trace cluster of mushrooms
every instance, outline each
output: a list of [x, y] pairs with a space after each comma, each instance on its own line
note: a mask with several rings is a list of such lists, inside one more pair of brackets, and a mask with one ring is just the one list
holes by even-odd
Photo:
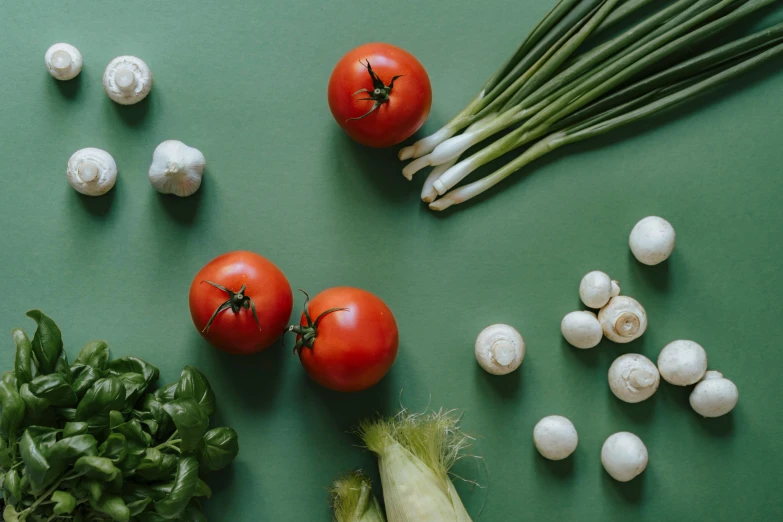
[[[191, 195], [199, 189], [205, 167], [205, 157], [200, 151], [177, 140], [166, 140], [156, 147], [148, 174], [149, 183], [159, 192], [184, 197]], [[91, 147], [76, 151], [69, 159], [66, 170], [68, 182], [79, 193], [90, 196], [99, 196], [105, 194], [115, 186], [118, 172], [115, 160], [107, 151]], [[152, 87], [152, 72], [144, 61], [134, 56], [121, 56], [112, 60], [105, 69], [103, 76], [104, 90], [111, 100], [122, 105], [132, 105], [146, 98]], [[51, 76], [61, 81], [74, 79], [82, 70], [83, 58], [78, 49], [68, 43], [56, 43], [45, 52], [45, 64]]]

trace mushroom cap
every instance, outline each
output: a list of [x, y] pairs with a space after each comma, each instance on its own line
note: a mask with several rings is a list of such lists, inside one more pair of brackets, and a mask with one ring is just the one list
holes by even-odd
[[601, 462], [606, 471], [616, 480], [622, 482], [630, 481], [644, 471], [648, 463], [649, 458], [647, 448], [641, 439], [633, 433], [627, 432], [617, 432], [606, 439], [601, 451]]
[[[112, 189], [116, 182], [117, 176], [117, 166], [115, 161], [109, 153], [101, 149], [95, 148], [85, 148], [77, 151], [71, 156], [68, 162], [66, 172], [69, 184], [77, 191], [84, 195], [93, 196], [97, 196], [102, 195]], [[92, 180], [83, 180], [80, 174], [80, 169], [84, 163], [96, 165], [98, 169], [97, 176]]]
[[475, 357], [482, 368], [491, 374], [498, 375], [507, 374], [517, 369], [521, 364], [525, 355], [525, 343], [519, 332], [509, 325], [501, 324], [495, 324], [482, 329], [475, 342], [474, 349]]
[[618, 343], [628, 343], [640, 337], [646, 330], [648, 322], [645, 310], [637, 300], [627, 296], [617, 296], [611, 298], [607, 304], [599, 311], [598, 318], [605, 336], [612, 341]]
[[636, 403], [647, 399], [655, 393], [660, 383], [660, 376], [658, 370], [653, 362], [641, 354], [626, 354], [617, 358], [610, 367], [608, 373], [608, 383], [613, 394], [622, 401], [630, 403]]
[[589, 311], [575, 311], [566, 315], [561, 322], [561, 333], [568, 343], [577, 348], [584, 349], [592, 348], [598, 345], [603, 337], [603, 333], [602, 328], [595, 314]]
[[566, 458], [572, 454], [576, 448], [578, 443], [578, 434], [572, 422], [563, 416], [555, 415], [542, 418], [535, 426], [533, 432], [534, 444], [543, 457], [552, 460], [561, 460]]
[[[112, 60], [107, 66], [104, 72], [103, 79], [104, 90], [111, 99], [117, 103], [123, 105], [129, 105], [137, 103], [145, 98], [149, 93], [152, 87], [153, 79], [151, 70], [144, 61], [137, 57], [133, 56], [121, 56]], [[128, 69], [133, 72], [135, 80], [135, 86], [129, 91], [123, 91], [117, 84], [115, 78], [115, 74], [118, 70], [123, 68]]]
[[680, 386], [686, 386], [694, 384], [701, 380], [707, 370], [708, 361], [706, 352], [702, 346], [695, 342], [687, 340], [676, 340], [666, 345], [661, 351], [657, 361], [659, 371], [664, 380], [672, 384]]
[[597, 309], [603, 307], [609, 300], [612, 296], [612, 280], [606, 273], [599, 271], [591, 271], [582, 278], [579, 288], [579, 294], [582, 301], [587, 307]]
[[656, 265], [668, 259], [675, 246], [675, 231], [671, 224], [663, 218], [655, 216], [648, 216], [639, 221], [633, 228], [629, 237], [629, 245], [632, 252], [638, 261], [646, 265]]
[[689, 399], [692, 409], [704, 417], [712, 418], [721, 416], [726, 414], [733, 410], [738, 401], [738, 390], [735, 384], [731, 380], [724, 378], [720, 372], [714, 371], [707, 371], [703, 379], [694, 387]]
[[[54, 44], [48, 48], [45, 54], [45, 64], [50, 75], [58, 80], [65, 81], [75, 78], [81, 71], [83, 66], [83, 57], [76, 47], [63, 42]], [[57, 52], [66, 52], [70, 57], [71, 62], [68, 67], [60, 69], [55, 66], [53, 59]]]

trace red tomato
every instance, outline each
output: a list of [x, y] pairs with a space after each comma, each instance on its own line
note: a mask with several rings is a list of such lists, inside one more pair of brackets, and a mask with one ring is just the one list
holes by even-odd
[[341, 58], [333, 70], [328, 87], [328, 100], [331, 111], [338, 124], [355, 140], [362, 144], [374, 147], [386, 147], [397, 144], [409, 137], [419, 129], [425, 121], [430, 111], [432, 95], [430, 81], [424, 68], [414, 56], [399, 47], [383, 43], [368, 43], [354, 49]]
[[297, 333], [297, 350], [303, 367], [313, 380], [330, 389], [343, 392], [359, 391], [373, 386], [388, 372], [394, 362], [398, 349], [398, 328], [393, 314], [383, 301], [373, 294], [360, 289], [348, 287], [337, 287], [326, 290], [307, 302], [299, 326], [292, 326], [289, 330]]
[[190, 313], [195, 326], [206, 340], [216, 348], [233, 354], [246, 354], [258, 352], [270, 346], [284, 333], [293, 308], [293, 295], [289, 284], [283, 272], [267, 259], [257, 254], [246, 251], [236, 251], [224, 254], [212, 260], [197, 273], [191, 285], [189, 296]]

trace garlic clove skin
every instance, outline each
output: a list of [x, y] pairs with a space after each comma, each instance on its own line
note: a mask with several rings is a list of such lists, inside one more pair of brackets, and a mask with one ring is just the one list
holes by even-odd
[[639, 437], [629, 432], [619, 432], [608, 437], [601, 450], [601, 463], [609, 475], [616, 480], [622, 482], [628, 482], [640, 474], [646, 469], [649, 458], [647, 448]]
[[83, 65], [83, 59], [81, 53], [72, 45], [65, 43], [57, 43], [48, 48], [45, 54], [45, 64], [50, 75], [57, 80], [64, 81], [70, 80], [78, 76], [82, 69]]
[[153, 157], [148, 176], [150, 183], [157, 191], [166, 194], [173, 194], [180, 197], [190, 196], [199, 189], [206, 163], [204, 155], [197, 149], [189, 146], [180, 141], [174, 140], [167, 140], [158, 145], [153, 153]]
[[706, 352], [702, 346], [692, 341], [686, 340], [676, 340], [666, 345], [660, 353], [657, 361], [659, 371], [664, 380], [672, 384], [680, 386], [686, 386], [694, 384], [700, 381], [707, 371], [708, 361]]
[[509, 325], [501, 324], [494, 324], [481, 331], [475, 342], [474, 349], [475, 356], [480, 366], [489, 373], [496, 375], [504, 375], [512, 372], [520, 366], [524, 358], [526, 349], [524, 341], [519, 332]]
[[628, 403], [637, 403], [649, 398], [657, 391], [660, 381], [660, 376], [658, 369], [652, 361], [640, 354], [626, 354], [617, 358], [610, 367], [608, 373], [608, 380], [611, 391], [618, 399]]
[[738, 390], [735, 384], [717, 371], [708, 371], [703, 378], [694, 388], [690, 396], [689, 401], [693, 409], [700, 415], [704, 417], [711, 418], [722, 416], [733, 410], [738, 401]]
[[659, 264], [669, 258], [675, 247], [676, 237], [674, 229], [668, 221], [658, 216], [648, 216], [639, 221], [632, 230], [629, 237], [629, 246], [634, 256], [640, 263], [651, 266]]
[[566, 341], [573, 346], [580, 349], [588, 349], [597, 346], [603, 338], [603, 331], [595, 313], [588, 311], [575, 311], [566, 315], [561, 322], [561, 332]]
[[605, 336], [612, 341], [618, 343], [628, 343], [638, 338], [646, 331], [648, 322], [645, 310], [639, 302], [629, 296], [617, 296], [610, 299], [608, 303], [599, 311], [598, 318]]
[[132, 56], [121, 56], [112, 60], [107, 66], [104, 72], [103, 79], [104, 90], [113, 101], [122, 105], [131, 105], [137, 103], [146, 98], [152, 87], [153, 79], [151, 70], [142, 59]]
[[566, 458], [574, 452], [578, 444], [578, 434], [572, 422], [563, 416], [555, 415], [543, 417], [535, 426], [533, 433], [534, 444], [541, 455], [550, 460], [561, 460]]
[[90, 196], [100, 196], [112, 189], [116, 182], [117, 176], [117, 166], [115, 161], [109, 153], [101, 149], [95, 148], [87, 148], [76, 151], [68, 161], [66, 172], [69, 184], [79, 193]]
[[609, 300], [612, 296], [612, 280], [606, 273], [599, 271], [592, 271], [585, 275], [580, 282], [579, 290], [579, 294], [582, 301], [587, 307], [597, 309], [603, 307]]

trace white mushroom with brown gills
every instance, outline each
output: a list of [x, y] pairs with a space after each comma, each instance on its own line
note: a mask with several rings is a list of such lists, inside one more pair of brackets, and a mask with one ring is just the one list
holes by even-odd
[[646, 312], [639, 302], [629, 296], [617, 296], [611, 298], [607, 304], [599, 311], [598, 318], [605, 336], [612, 341], [618, 343], [628, 343], [640, 337], [646, 330], [648, 322]]
[[81, 53], [72, 45], [65, 43], [56, 43], [47, 49], [45, 56], [45, 64], [50, 75], [58, 80], [65, 81], [73, 79], [81, 72], [83, 64], [83, 59]]
[[657, 362], [659, 371], [664, 380], [672, 384], [680, 386], [686, 386], [694, 384], [701, 380], [707, 370], [708, 361], [706, 352], [702, 346], [695, 342], [687, 340], [676, 340], [666, 345], [660, 353]]
[[152, 87], [153, 78], [151, 70], [142, 59], [132, 56], [121, 56], [112, 60], [105, 69], [103, 77], [104, 90], [111, 99], [120, 105], [129, 105], [137, 103], [144, 99], [149, 93]]
[[90, 196], [100, 196], [112, 189], [116, 182], [117, 176], [117, 166], [115, 161], [109, 153], [101, 149], [95, 148], [85, 148], [75, 152], [69, 159], [66, 171], [68, 182], [74, 189], [82, 194]]
[[608, 373], [608, 383], [613, 394], [622, 401], [629, 403], [638, 403], [651, 397], [657, 391], [660, 381], [660, 376], [658, 370], [653, 362], [641, 354], [624, 354], [616, 359], [610, 367]]
[[696, 412], [704, 417], [718, 417], [729, 413], [736, 405], [738, 401], [738, 390], [735, 384], [717, 371], [707, 371], [704, 377], [694, 388], [690, 396], [689, 401], [692, 407]]
[[507, 374], [517, 369], [521, 364], [525, 355], [525, 343], [519, 332], [509, 325], [501, 324], [494, 324], [482, 330], [475, 341], [474, 348], [475, 356], [480, 366], [489, 373], [496, 375]]
[[601, 451], [601, 462], [606, 471], [616, 480], [622, 482], [628, 482], [643, 472], [646, 468], [649, 458], [648, 451], [642, 440], [634, 434], [629, 432], [617, 432], [606, 439]]

